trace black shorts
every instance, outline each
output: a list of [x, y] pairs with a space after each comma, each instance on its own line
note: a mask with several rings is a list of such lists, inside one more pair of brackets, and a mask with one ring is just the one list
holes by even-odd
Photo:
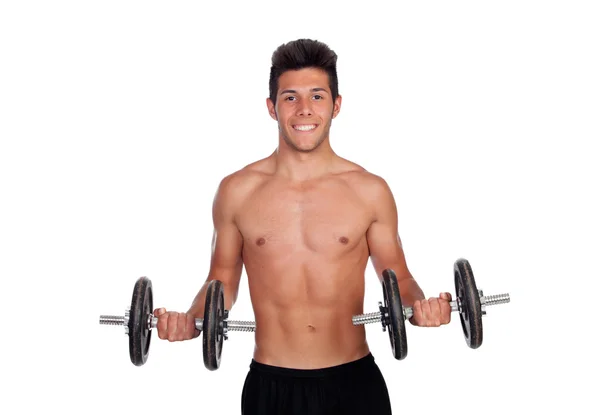
[[335, 414], [388, 415], [392, 414], [388, 390], [383, 377], [371, 353], [355, 361], [336, 366], [319, 369], [297, 369], [283, 368], [262, 364], [252, 360], [242, 393], [242, 415], [248, 415], [298, 415], [331, 415]]

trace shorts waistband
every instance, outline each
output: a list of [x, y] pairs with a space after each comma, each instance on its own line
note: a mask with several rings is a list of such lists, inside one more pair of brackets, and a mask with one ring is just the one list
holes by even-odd
[[354, 361], [334, 366], [315, 369], [301, 369], [273, 366], [258, 362], [253, 359], [250, 364], [250, 369], [264, 373], [266, 373], [288, 377], [307, 378], [323, 377], [334, 376], [347, 373], [361, 367], [372, 365], [374, 361], [374, 357], [371, 352], [366, 355]]

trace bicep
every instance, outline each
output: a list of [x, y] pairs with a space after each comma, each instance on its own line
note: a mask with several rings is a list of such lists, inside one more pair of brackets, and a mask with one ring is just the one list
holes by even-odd
[[219, 279], [224, 283], [238, 285], [242, 270], [242, 254], [243, 238], [235, 222], [235, 202], [231, 190], [222, 183], [215, 196], [212, 212], [214, 229], [212, 237], [210, 270], [208, 279]]
[[383, 182], [378, 190], [378, 194], [375, 202], [372, 208], [374, 213], [373, 220], [367, 232], [367, 239], [372, 263], [379, 278], [384, 270], [389, 268], [394, 271], [399, 281], [406, 278], [411, 278], [407, 265], [400, 237], [398, 231], [397, 207], [393, 196], [388, 186]]
[[210, 272], [211, 276], [215, 274], [219, 274], [219, 279], [223, 281], [224, 279], [239, 278], [242, 266], [242, 258], [241, 254], [242, 246], [242, 238], [235, 224], [231, 223], [215, 225], [213, 233], [211, 252], [211, 263]]

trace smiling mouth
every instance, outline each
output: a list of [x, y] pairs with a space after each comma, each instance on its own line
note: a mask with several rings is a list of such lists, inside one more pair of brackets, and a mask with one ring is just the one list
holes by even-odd
[[293, 125], [293, 129], [299, 131], [303, 131], [303, 132], [315, 130], [318, 125], [316, 124], [300, 124], [298, 125]]

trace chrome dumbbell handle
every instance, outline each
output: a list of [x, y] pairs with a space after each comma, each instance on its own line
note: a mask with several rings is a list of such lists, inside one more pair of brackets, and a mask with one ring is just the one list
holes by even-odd
[[[127, 335], [128, 330], [129, 312], [127, 309], [124, 316], [102, 315], [101, 314], [99, 323], [102, 325], [111, 325], [124, 326]], [[255, 332], [255, 322], [249, 321], [228, 320], [224, 320], [227, 331]], [[158, 320], [158, 318], [148, 314], [148, 329], [156, 328]], [[203, 319], [198, 317], [195, 321], [195, 327], [201, 332], [203, 328]]]
[[227, 330], [235, 331], [250, 332], [254, 332], [256, 327], [255, 326], [255, 322], [251, 321], [243, 321], [231, 320], [227, 320], [226, 322], [227, 328]]
[[[414, 312], [412, 307], [403, 307], [405, 318], [405, 319], [409, 319], [413, 316]], [[451, 301], [450, 304], [451, 308], [451, 312], [458, 311], [459, 311], [459, 301], [457, 300], [455, 301]]]
[[[480, 290], [480, 301], [483, 314], [485, 314], [485, 307], [488, 306], [506, 303], [510, 303], [510, 295], [507, 293], [497, 295], [483, 296]], [[384, 317], [380, 311], [353, 316], [352, 320], [354, 326], [381, 322], [383, 317]], [[413, 315], [413, 307], [403, 307], [405, 319], [410, 319]], [[452, 312], [457, 311], [462, 311], [458, 300], [450, 302], [451, 310]]]
[[102, 325], [115, 325], [119, 326], [122, 325], [126, 325], [124, 316], [123, 316], [102, 315], [101, 314], [99, 323]]

